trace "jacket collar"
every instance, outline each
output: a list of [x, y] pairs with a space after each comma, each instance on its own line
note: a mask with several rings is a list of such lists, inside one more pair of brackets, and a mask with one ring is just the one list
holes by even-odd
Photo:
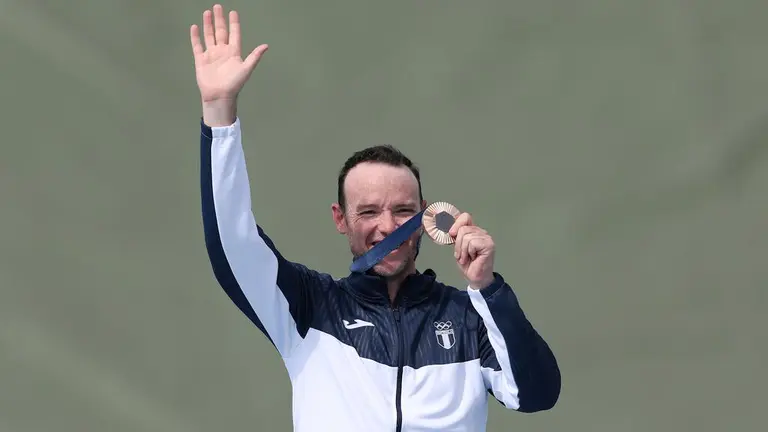
[[[344, 279], [351, 294], [362, 301], [379, 304], [390, 304], [385, 278], [370, 271], [363, 273], [352, 272]], [[412, 306], [426, 299], [430, 294], [435, 283], [436, 275], [432, 269], [427, 269], [422, 273], [418, 271], [406, 277], [402, 283], [395, 302], [395, 306], [404, 307]]]

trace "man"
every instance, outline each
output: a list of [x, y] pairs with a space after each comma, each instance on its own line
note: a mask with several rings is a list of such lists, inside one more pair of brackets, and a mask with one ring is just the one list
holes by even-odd
[[[239, 309], [267, 336], [281, 356], [292, 382], [294, 431], [372, 432], [385, 431], [484, 431], [489, 393], [508, 409], [531, 413], [553, 408], [560, 394], [560, 372], [551, 350], [526, 319], [513, 291], [500, 274], [494, 271], [495, 243], [485, 230], [474, 225], [469, 214], [459, 216], [451, 228], [457, 265], [468, 282], [466, 291], [443, 285], [432, 270], [418, 272], [415, 265], [420, 231], [416, 232], [368, 271], [353, 272], [340, 280], [285, 258], [255, 219], [252, 212], [249, 184], [236, 108], [237, 95], [268, 48], [262, 44], [241, 60], [240, 22], [236, 11], [229, 12], [229, 28], [221, 5], [203, 13], [204, 50], [197, 25], [190, 27], [196, 74], [202, 100], [201, 151], [202, 206], [206, 246], [216, 279]], [[338, 182], [338, 202], [332, 205], [333, 220], [339, 232], [347, 236], [354, 257], [362, 256], [425, 207], [419, 173], [410, 160], [392, 147], [378, 146], [354, 154], [342, 168]]]

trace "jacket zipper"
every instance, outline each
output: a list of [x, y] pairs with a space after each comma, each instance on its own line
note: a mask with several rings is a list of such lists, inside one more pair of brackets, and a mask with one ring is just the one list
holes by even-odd
[[401, 403], [402, 391], [402, 380], [404, 361], [404, 343], [401, 322], [401, 316], [399, 308], [395, 307], [393, 310], [394, 317], [396, 321], [398, 340], [399, 345], [398, 352], [398, 364], [396, 388], [396, 399], [395, 399], [397, 419], [396, 428], [396, 432], [400, 432], [402, 429], [402, 407]]

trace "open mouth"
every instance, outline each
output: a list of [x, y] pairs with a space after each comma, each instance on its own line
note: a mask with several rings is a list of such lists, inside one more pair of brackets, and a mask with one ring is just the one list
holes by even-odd
[[[372, 249], [378, 245], [381, 241], [374, 241], [370, 243], [370, 247], [369, 250]], [[397, 252], [400, 248], [398, 247], [390, 252], [390, 254], [393, 254]]]
[[[394, 249], [387, 254], [387, 256], [394, 255], [398, 254], [400, 252], [404, 245], [400, 245], [400, 246]], [[369, 250], [372, 250], [375, 246], [381, 242], [379, 241], [372, 241], [370, 244]]]

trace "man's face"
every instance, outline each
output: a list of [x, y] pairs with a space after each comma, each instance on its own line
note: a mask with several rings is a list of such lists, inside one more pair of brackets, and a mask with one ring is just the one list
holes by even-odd
[[[351, 251], [355, 258], [361, 256], [421, 210], [425, 204], [419, 200], [419, 188], [417, 179], [406, 166], [395, 167], [387, 164], [366, 162], [359, 164], [349, 171], [344, 184], [346, 207], [345, 212], [335, 203], [332, 208], [337, 230], [348, 237]], [[410, 271], [415, 260], [417, 242], [422, 230], [417, 230], [411, 238], [379, 262], [373, 269], [375, 273], [388, 277], [398, 277], [405, 271]]]

